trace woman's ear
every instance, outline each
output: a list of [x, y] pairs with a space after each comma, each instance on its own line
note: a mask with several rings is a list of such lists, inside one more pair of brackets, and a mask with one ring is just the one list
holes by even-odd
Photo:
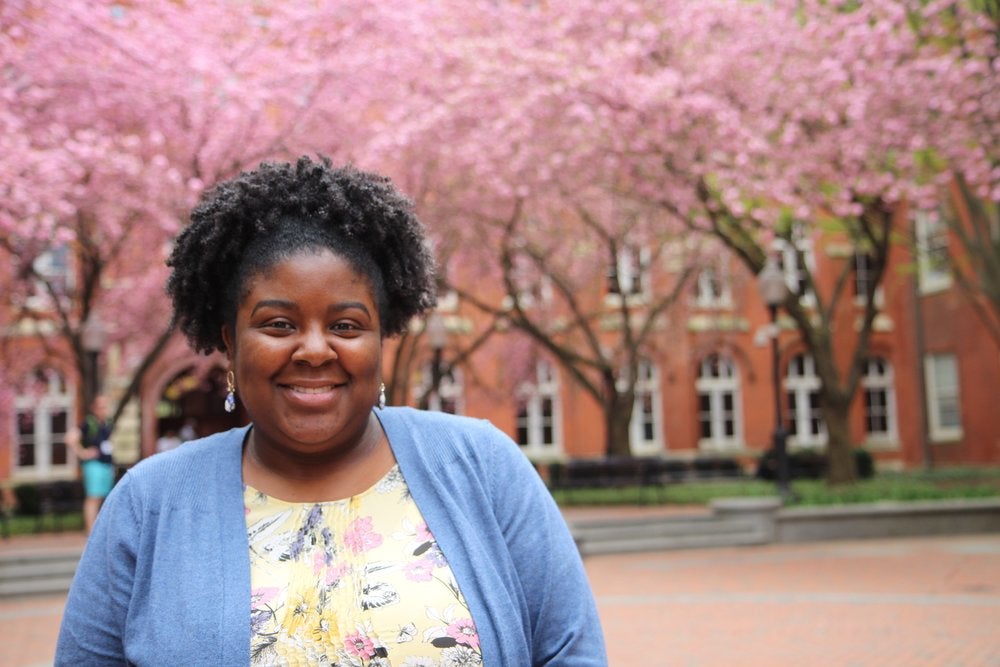
[[224, 324], [221, 329], [222, 340], [224, 341], [226, 355], [229, 360], [233, 360], [235, 346], [233, 338], [228, 324]]

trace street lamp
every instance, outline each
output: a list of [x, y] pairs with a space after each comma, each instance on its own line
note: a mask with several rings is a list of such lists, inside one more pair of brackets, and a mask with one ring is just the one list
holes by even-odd
[[106, 328], [96, 311], [92, 311], [83, 325], [81, 332], [81, 345], [87, 356], [87, 365], [89, 373], [88, 384], [89, 399], [88, 404], [100, 393], [99, 361], [99, 355], [106, 342]]
[[783, 273], [779, 267], [775, 258], [771, 255], [758, 276], [758, 285], [761, 298], [768, 308], [771, 322], [772, 376], [775, 408], [775, 427], [773, 435], [773, 447], [777, 463], [776, 480], [779, 493], [783, 500], [788, 500], [791, 496], [789, 484], [789, 468], [787, 450], [787, 433], [784, 427], [782, 404], [777, 321], [777, 309], [787, 299], [788, 291]]
[[429, 404], [431, 394], [438, 395], [442, 376], [442, 365], [443, 351], [447, 341], [447, 331], [443, 316], [435, 311], [430, 314], [426, 323], [426, 331], [428, 338], [428, 342], [433, 352], [431, 367], [431, 386], [427, 398]]

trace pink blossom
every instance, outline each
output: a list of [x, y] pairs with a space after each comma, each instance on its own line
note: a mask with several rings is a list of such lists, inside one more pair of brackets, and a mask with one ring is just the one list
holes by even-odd
[[406, 578], [412, 581], [419, 582], [430, 581], [433, 576], [434, 563], [428, 559], [424, 558], [407, 564], [404, 569]]
[[374, 645], [370, 638], [359, 632], [348, 634], [345, 640], [345, 647], [347, 651], [353, 655], [363, 659], [371, 658], [375, 653]]
[[324, 580], [325, 585], [330, 586], [335, 584], [343, 577], [346, 572], [346, 565], [342, 563], [338, 563], [327, 568]]
[[418, 541], [423, 542], [428, 542], [434, 540], [433, 535], [431, 534], [427, 525], [425, 522], [421, 522], [416, 529], [416, 537]]
[[382, 544], [383, 538], [381, 534], [377, 533], [372, 530], [372, 517], [359, 517], [353, 521], [345, 532], [344, 537], [344, 543], [355, 554], [370, 550], [377, 547]]
[[468, 618], [464, 618], [449, 624], [447, 631], [448, 635], [456, 640], [458, 643], [467, 645], [477, 650], [480, 645], [477, 631], [472, 620]]

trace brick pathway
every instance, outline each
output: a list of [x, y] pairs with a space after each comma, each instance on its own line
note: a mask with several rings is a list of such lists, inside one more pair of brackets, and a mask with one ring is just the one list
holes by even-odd
[[1000, 535], [834, 542], [590, 557], [586, 563], [603, 620], [612, 666], [678, 665], [688, 667], [805, 665], [809, 667], [941, 666], [956, 667], [1000, 666]]
[[[897, 666], [1000, 667], [1000, 535], [854, 541], [595, 556], [586, 561], [603, 620], [612, 667], [675, 665], [686, 667], [774, 666], [839, 667]], [[63, 596], [0, 600], [0, 624], [6, 637], [0, 644], [0, 667], [49, 666], [64, 600]], [[0, 549], [26, 548], [23, 542], [7, 541]], [[73, 537], [55, 538], [56, 547]], [[45, 546], [40, 538], [28, 547]]]

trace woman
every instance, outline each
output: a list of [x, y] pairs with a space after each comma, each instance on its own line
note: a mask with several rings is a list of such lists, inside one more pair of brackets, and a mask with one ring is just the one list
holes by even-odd
[[79, 428], [70, 431], [67, 435], [67, 444], [74, 450], [81, 465], [83, 475], [84, 491], [83, 513], [85, 529], [88, 535], [92, 530], [101, 506], [113, 487], [115, 474], [113, 459], [113, 449], [111, 440], [112, 430], [109, 421], [109, 403], [106, 396], [97, 395], [91, 403], [91, 407]]
[[224, 350], [229, 362], [227, 409], [240, 400], [252, 425], [199, 440], [136, 465], [111, 493], [80, 563], [67, 604], [57, 650], [57, 664], [117, 663], [171, 665], [303, 664], [355, 666], [497, 665], [602, 665], [607, 663], [594, 602], [576, 549], [560, 513], [527, 460], [509, 438], [484, 421], [385, 406], [380, 374], [383, 341], [434, 304], [433, 262], [409, 204], [384, 178], [303, 158], [296, 165], [266, 164], [214, 189], [192, 213], [192, 224], [180, 235], [168, 264], [174, 269], [167, 286], [179, 326], [198, 351]]

